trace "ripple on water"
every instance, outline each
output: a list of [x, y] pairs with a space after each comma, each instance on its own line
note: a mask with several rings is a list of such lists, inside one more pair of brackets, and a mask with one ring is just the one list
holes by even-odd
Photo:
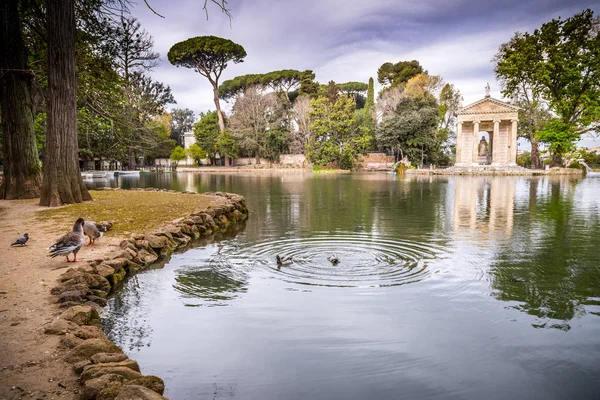
[[[407, 240], [393, 239], [356, 233], [326, 234], [302, 238], [293, 238], [264, 241], [238, 250], [243, 253], [244, 262], [268, 271], [275, 277], [294, 284], [339, 287], [381, 287], [394, 286], [422, 281], [433, 273], [429, 267], [430, 261], [438, 257], [443, 251], [434, 244], [429, 243], [425, 245]], [[293, 257], [293, 263], [279, 267], [275, 264], [275, 257], [279, 254]], [[339, 257], [340, 262], [335, 266], [326, 259], [333, 254]]]

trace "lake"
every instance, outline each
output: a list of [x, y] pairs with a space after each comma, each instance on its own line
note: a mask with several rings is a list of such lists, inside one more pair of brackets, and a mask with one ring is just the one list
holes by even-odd
[[[242, 233], [172, 256], [164, 266], [132, 277], [110, 301], [104, 316], [107, 334], [141, 365], [143, 373], [158, 375], [166, 381], [166, 396], [175, 399], [587, 399], [600, 397], [600, 178], [546, 177], [398, 177], [388, 173], [346, 174], [259, 171], [255, 172], [154, 174], [88, 181], [88, 186], [155, 187], [203, 192], [220, 190], [238, 193], [246, 197], [250, 216]], [[293, 263], [279, 267], [274, 260], [277, 254], [293, 256]], [[327, 258], [335, 253], [341, 262], [334, 266]]]

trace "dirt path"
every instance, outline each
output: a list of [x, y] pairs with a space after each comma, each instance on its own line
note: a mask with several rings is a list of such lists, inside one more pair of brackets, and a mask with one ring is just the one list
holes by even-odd
[[[36, 211], [43, 209], [37, 205], [37, 200], [26, 200], [22, 201], [0, 201], [0, 273], [2, 277], [0, 284], [0, 399], [77, 399], [81, 389], [77, 381], [77, 377], [71, 370], [71, 365], [61, 360], [65, 353], [59, 351], [60, 336], [43, 334], [44, 326], [61, 312], [50, 291], [59, 275], [72, 265], [65, 262], [65, 257], [52, 259], [47, 256], [46, 249], [60, 236], [70, 230], [70, 226], [60, 226], [49, 222], [41, 223], [36, 220]], [[95, 247], [84, 247], [77, 256], [84, 260], [98, 259], [118, 247], [119, 239], [106, 237], [97, 241]], [[9, 246], [25, 232], [29, 233], [30, 239], [27, 247]]]

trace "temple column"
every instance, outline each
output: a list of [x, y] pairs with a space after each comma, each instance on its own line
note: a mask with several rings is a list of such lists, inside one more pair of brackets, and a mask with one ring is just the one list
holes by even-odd
[[462, 143], [463, 139], [462, 134], [462, 122], [457, 122], [456, 125], [456, 134], [457, 132], [456, 147], [455, 151], [456, 153], [455, 164], [459, 164], [463, 162], [462, 157], [462, 149], [463, 145]]
[[479, 127], [480, 121], [476, 120], [473, 121], [474, 126], [473, 131], [473, 147], [472, 162], [474, 165], [478, 165], [478, 145]]
[[517, 148], [517, 132], [518, 126], [517, 128], [518, 121], [515, 119], [511, 119], [511, 129], [509, 143], [510, 150], [508, 156], [508, 165], [516, 166]]
[[500, 120], [496, 119], [494, 120], [493, 121], [493, 136], [492, 157], [492, 165], [498, 165], [498, 152], [500, 137], [499, 132], [499, 128]]

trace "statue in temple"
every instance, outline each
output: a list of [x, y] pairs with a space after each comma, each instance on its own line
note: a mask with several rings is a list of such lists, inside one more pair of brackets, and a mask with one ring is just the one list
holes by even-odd
[[482, 136], [480, 142], [479, 141], [479, 146], [478, 155], [481, 156], [487, 156], [488, 150], [488, 144], [484, 136]]

